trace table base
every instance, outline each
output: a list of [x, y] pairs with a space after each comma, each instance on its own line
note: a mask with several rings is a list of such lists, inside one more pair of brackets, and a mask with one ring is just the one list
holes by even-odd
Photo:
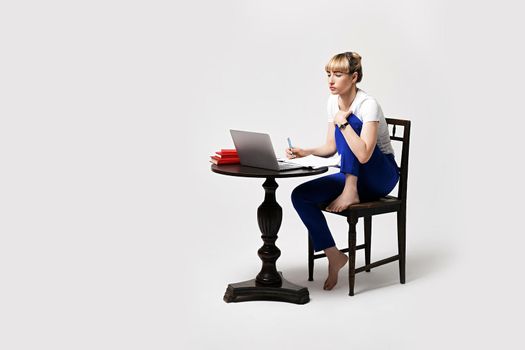
[[228, 285], [224, 298], [225, 303], [262, 300], [269, 301], [277, 301], [288, 302], [298, 304], [305, 304], [309, 302], [309, 293], [307, 288], [289, 282], [282, 277], [282, 273], [280, 272], [282, 283], [281, 287], [272, 287], [257, 285], [255, 279]]

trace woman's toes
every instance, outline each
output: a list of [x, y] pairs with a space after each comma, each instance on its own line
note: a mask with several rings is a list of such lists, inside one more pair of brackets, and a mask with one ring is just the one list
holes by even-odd
[[337, 283], [338, 277], [338, 273], [330, 273], [329, 271], [329, 274], [324, 284], [323, 290], [330, 290], [334, 288], [334, 287]]

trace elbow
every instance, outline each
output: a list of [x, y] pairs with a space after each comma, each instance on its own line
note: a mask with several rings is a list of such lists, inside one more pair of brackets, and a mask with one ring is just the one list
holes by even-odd
[[366, 164], [370, 159], [371, 158], [375, 148], [375, 144], [373, 148], [369, 147], [365, 147], [364, 149], [360, 150], [360, 152], [356, 152], [356, 157], [360, 164]]
[[335, 146], [332, 150], [331, 148], [328, 156], [329, 157], [330, 157], [334, 156], [337, 152], [337, 148]]
[[327, 148], [331, 154], [332, 152], [334, 155], [337, 151], [337, 147], [335, 141], [335, 140], [332, 142], [330, 142], [326, 144]]
[[337, 151], [337, 149], [335, 143], [333, 144], [326, 144], [325, 149], [326, 151], [323, 157], [332, 157]]
[[365, 164], [370, 160], [371, 156], [371, 154], [364, 154], [360, 155], [356, 155], [356, 157], [360, 164]]
[[365, 164], [367, 163], [369, 159], [367, 159], [363, 157], [357, 157], [358, 160], [360, 164]]

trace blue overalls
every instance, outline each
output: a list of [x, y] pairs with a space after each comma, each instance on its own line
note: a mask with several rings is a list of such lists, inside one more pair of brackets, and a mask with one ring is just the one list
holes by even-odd
[[[361, 164], [350, 149], [341, 131], [335, 127], [335, 138], [337, 150], [341, 156], [340, 172], [335, 174], [322, 177], [303, 183], [294, 189], [291, 196], [293, 205], [306, 227], [311, 238], [315, 252], [336, 246], [323, 213], [319, 208], [319, 204], [329, 204], [341, 194], [345, 186], [346, 174], [358, 176], [357, 185], [358, 194], [361, 202], [374, 200], [387, 195], [395, 186], [399, 178], [399, 169], [392, 154], [383, 154], [377, 145], [376, 145], [371, 157], [367, 163]], [[363, 123], [356, 115], [352, 114], [347, 118], [350, 125], [356, 133], [360, 135]]]

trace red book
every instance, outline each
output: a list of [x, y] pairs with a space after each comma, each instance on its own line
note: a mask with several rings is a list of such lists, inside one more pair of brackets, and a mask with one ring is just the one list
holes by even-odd
[[230, 153], [223, 153], [222, 151], [218, 151], [215, 156], [222, 159], [234, 158], [238, 158], [238, 154]]
[[223, 156], [228, 155], [233, 155], [237, 156], [238, 155], [236, 149], [220, 149], [222, 150], [215, 152], [218, 154]]
[[236, 158], [220, 158], [217, 156], [211, 156], [211, 158], [210, 162], [211, 162], [217, 165], [226, 164], [238, 164], [240, 163], [240, 159], [238, 157]]

